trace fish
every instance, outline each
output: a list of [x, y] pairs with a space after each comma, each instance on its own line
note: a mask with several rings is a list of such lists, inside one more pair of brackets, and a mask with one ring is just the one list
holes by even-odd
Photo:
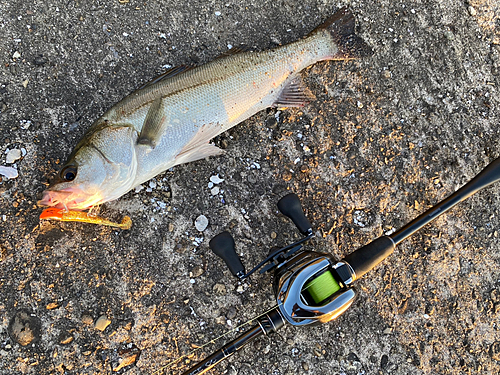
[[366, 42], [355, 34], [355, 18], [349, 9], [342, 8], [304, 38], [272, 49], [260, 51], [240, 51], [222, 56], [208, 63], [195, 67], [177, 67], [156, 78], [120, 101], [96, 120], [76, 146], [56, 177], [42, 194], [42, 199], [38, 201], [39, 206], [82, 211], [118, 198], [157, 175], [177, 165], [221, 154], [222, 150], [208, 141], [262, 110], [271, 107], [302, 107], [314, 99], [303, 83], [300, 72], [309, 66], [323, 60], [346, 60], [370, 56], [373, 52]]

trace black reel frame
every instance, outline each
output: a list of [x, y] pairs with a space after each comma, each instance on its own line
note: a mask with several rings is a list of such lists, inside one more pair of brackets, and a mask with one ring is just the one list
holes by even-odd
[[[376, 266], [392, 253], [397, 245], [427, 224], [434, 220], [459, 203], [486, 187], [500, 180], [500, 157], [491, 163], [473, 179], [447, 198], [419, 216], [408, 224], [389, 236], [382, 236], [348, 255], [340, 262], [335, 261], [331, 255], [302, 249], [302, 245], [313, 236], [312, 226], [304, 214], [298, 196], [292, 193], [285, 196], [277, 203], [280, 212], [289, 217], [304, 236], [302, 239], [275, 251], [249, 272], [245, 274], [245, 269], [236, 253], [234, 239], [228, 232], [222, 232], [211, 240], [209, 246], [215, 253], [225, 261], [233, 275], [242, 281], [261, 268], [260, 273], [274, 271], [273, 288], [277, 303], [276, 307], [257, 319], [257, 325], [210, 356], [183, 374], [192, 375], [204, 373], [260, 335], [272, 333], [280, 328], [286, 323], [297, 326], [325, 323], [336, 318], [347, 310], [356, 297], [356, 292], [351, 284]], [[318, 302], [312, 301], [305, 296], [306, 284], [329, 271], [339, 288], [330, 295]]]

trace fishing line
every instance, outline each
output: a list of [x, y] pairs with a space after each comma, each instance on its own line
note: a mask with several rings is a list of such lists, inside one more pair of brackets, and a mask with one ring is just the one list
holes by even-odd
[[336, 292], [341, 289], [341, 287], [332, 274], [330, 270], [326, 270], [326, 271], [316, 276], [311, 281], [307, 282], [301, 292], [307, 292], [316, 304], [319, 304], [327, 298], [334, 294]]
[[150, 375], [156, 375], [165, 370], [171, 367], [181, 361], [182, 359], [191, 357], [193, 355], [198, 351], [226, 336], [256, 321], [260, 318], [271, 312], [276, 307], [273, 307], [258, 316], [250, 319], [238, 326], [206, 343], [190, 352], [181, 356], [155, 371]]

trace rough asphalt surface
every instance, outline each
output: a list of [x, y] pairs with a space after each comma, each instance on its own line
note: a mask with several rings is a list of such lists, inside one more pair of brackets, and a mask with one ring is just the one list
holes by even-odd
[[[178, 374], [237, 334], [232, 334], [163, 370], [168, 363], [274, 306], [269, 275], [257, 275], [241, 286], [208, 247], [208, 241], [219, 232], [230, 229], [247, 270], [264, 258], [271, 247], [288, 244], [299, 235], [293, 224], [277, 213], [275, 204], [288, 190], [298, 193], [318, 235], [307, 247], [341, 258], [385, 232], [398, 228], [460, 187], [499, 155], [500, 5], [494, 0], [367, 1], [259, 0], [237, 3], [229, 1], [32, 1], [12, 0], [0, 3], [0, 166], [19, 176], [0, 181], [0, 374]], [[499, 185], [485, 189], [400, 245], [392, 256], [356, 284], [360, 295], [352, 308], [335, 322], [311, 328], [286, 327], [276, 335], [259, 339], [214, 370], [213, 374], [491, 374], [500, 372], [500, 250], [498, 231], [500, 220]], [[301, 38], [345, 4], [354, 11], [359, 33], [373, 48], [376, 54], [361, 61], [320, 63], [302, 73], [316, 100], [302, 109], [264, 110], [215, 141], [227, 154], [174, 168], [144, 185], [144, 189], [102, 206], [100, 215], [118, 220], [127, 213], [133, 220], [132, 230], [123, 232], [88, 224], [40, 222], [36, 202], [49, 175], [57, 169], [93, 121], [119, 100], [172, 65], [201, 64], [240, 44], [263, 50]], [[196, 230], [195, 221], [202, 214], [210, 221], [203, 233]], [[224, 181], [209, 185], [216, 175]]]

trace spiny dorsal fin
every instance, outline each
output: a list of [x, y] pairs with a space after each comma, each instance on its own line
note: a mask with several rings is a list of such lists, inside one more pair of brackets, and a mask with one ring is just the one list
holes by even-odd
[[161, 81], [175, 76], [179, 74], [187, 71], [193, 68], [192, 66], [183, 65], [179, 65], [181, 66], [173, 67], [168, 69], [163, 73], [159, 75], [150, 81], [138, 88], [140, 89], [138, 90], [148, 87]]
[[250, 52], [251, 50], [251, 48], [243, 45], [240, 45], [240, 46], [229, 49], [217, 57], [218, 58], [223, 58], [223, 57], [235, 55], [244, 52]]
[[302, 107], [316, 98], [314, 96], [311, 92], [304, 84], [301, 77], [298, 76], [291, 79], [285, 86], [273, 106], [278, 107]]
[[165, 118], [162, 107], [162, 98], [159, 98], [152, 102], [147, 114], [140, 134], [137, 141], [137, 144], [146, 145], [152, 148], [155, 148], [157, 143], [161, 137], [164, 131], [166, 124]]

